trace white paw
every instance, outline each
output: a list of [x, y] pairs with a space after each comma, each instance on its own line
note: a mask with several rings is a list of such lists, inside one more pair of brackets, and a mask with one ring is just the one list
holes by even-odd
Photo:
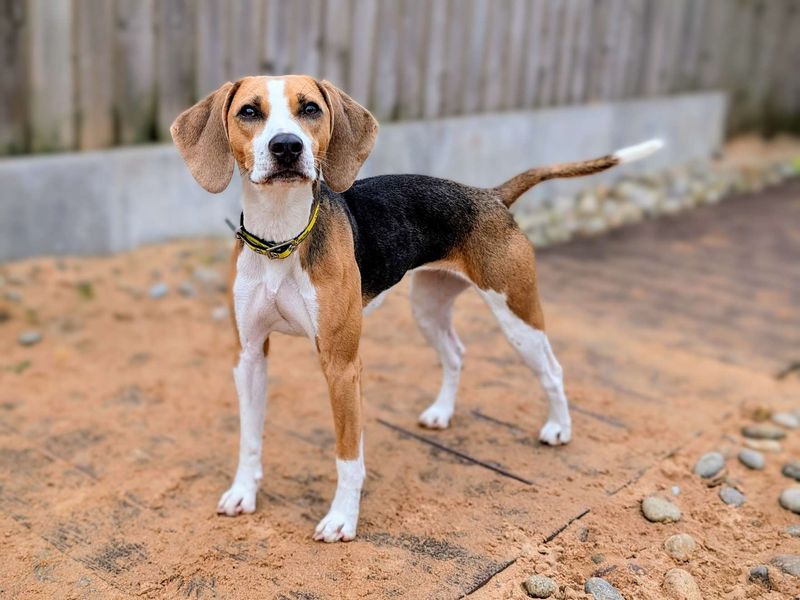
[[571, 438], [571, 425], [562, 425], [555, 421], [550, 421], [548, 420], [540, 431], [539, 440], [544, 443], [550, 445], [556, 445], [565, 444], [569, 442]]
[[358, 516], [349, 516], [342, 512], [332, 509], [319, 523], [316, 528], [313, 538], [318, 541], [323, 541], [329, 543], [339, 541], [350, 541], [355, 539]]
[[235, 516], [242, 513], [254, 513], [256, 505], [257, 484], [249, 485], [235, 482], [220, 498], [217, 508], [217, 513], [229, 516]]
[[418, 421], [422, 426], [433, 429], [444, 429], [449, 426], [449, 422], [452, 416], [453, 412], [452, 408], [443, 407], [434, 403], [419, 415]]

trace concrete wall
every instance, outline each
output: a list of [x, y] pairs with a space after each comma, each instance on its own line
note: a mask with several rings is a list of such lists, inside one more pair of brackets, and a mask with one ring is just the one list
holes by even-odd
[[[520, 209], [549, 195], [574, 193], [583, 188], [639, 170], [661, 169], [708, 158], [721, 147], [726, 104], [723, 94], [712, 93], [582, 106], [383, 125], [375, 148], [360, 176], [413, 172], [445, 177], [475, 185], [492, 186], [531, 166], [600, 156], [621, 147], [658, 136], [667, 142], [667, 148], [650, 160], [587, 179], [545, 183], [519, 202]], [[172, 146], [158, 145], [92, 152], [0, 160], [0, 261], [42, 254], [94, 254], [125, 250], [141, 244], [176, 238], [206, 235], [230, 235], [223, 219], [238, 220], [240, 183], [237, 176], [225, 193], [213, 197], [195, 183]]]

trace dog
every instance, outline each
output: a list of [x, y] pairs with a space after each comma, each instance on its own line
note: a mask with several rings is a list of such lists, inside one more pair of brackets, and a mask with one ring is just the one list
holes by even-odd
[[220, 193], [229, 185], [236, 164], [243, 180], [243, 210], [232, 257], [231, 308], [239, 345], [238, 362], [232, 371], [240, 407], [240, 444], [238, 468], [232, 484], [219, 500], [217, 512], [230, 516], [254, 512], [262, 471], [262, 437], [267, 395], [267, 358], [271, 333], [306, 336], [314, 342], [327, 383], [334, 418], [337, 485], [331, 507], [314, 530], [314, 539], [329, 542], [353, 540], [356, 533], [365, 468], [359, 346], [363, 318], [407, 272], [413, 272], [411, 295], [414, 316], [423, 334], [437, 352], [444, 371], [437, 399], [418, 417], [421, 426], [446, 429], [454, 412], [464, 349], [451, 323], [455, 297], [472, 286], [489, 305], [506, 337], [540, 381], [549, 403], [549, 415], [538, 436], [544, 444], [557, 445], [571, 441], [571, 423], [561, 369], [545, 333], [532, 245], [514, 221], [508, 207], [533, 185], [548, 179], [589, 175], [653, 154], [661, 145], [657, 139], [593, 160], [527, 170], [495, 188], [477, 188], [423, 175], [386, 175], [356, 181], [357, 173], [372, 149], [379, 124], [367, 110], [331, 83], [306, 76], [250, 77], [226, 84], [178, 116], [171, 128], [173, 140], [196, 181], [209, 192]]

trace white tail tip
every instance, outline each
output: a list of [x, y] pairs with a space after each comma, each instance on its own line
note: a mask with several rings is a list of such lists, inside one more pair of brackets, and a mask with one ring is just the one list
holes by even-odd
[[653, 139], [648, 141], [616, 151], [613, 155], [621, 163], [627, 163], [639, 160], [647, 157], [653, 154], [664, 146], [664, 142], [660, 139]]

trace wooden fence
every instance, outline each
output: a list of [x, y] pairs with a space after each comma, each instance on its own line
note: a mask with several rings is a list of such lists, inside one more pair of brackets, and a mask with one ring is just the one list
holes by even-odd
[[178, 112], [222, 83], [247, 74], [301, 72], [329, 78], [366, 105], [382, 120], [412, 119], [649, 96], [696, 90], [727, 89], [732, 102], [730, 130], [798, 128], [800, 111], [800, 0], [0, 0], [0, 154], [95, 148], [168, 139], [168, 126]]

